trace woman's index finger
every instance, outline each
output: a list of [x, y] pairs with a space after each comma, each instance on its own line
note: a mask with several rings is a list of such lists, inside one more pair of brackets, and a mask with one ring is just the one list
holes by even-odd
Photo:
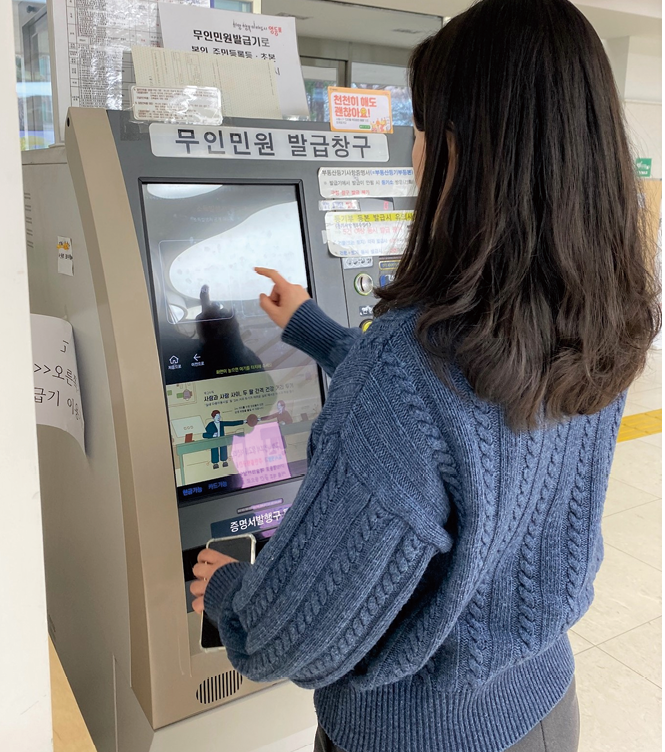
[[279, 272], [273, 269], [262, 267], [255, 267], [256, 273], [269, 279], [275, 284], [279, 284], [288, 282], [281, 276]]

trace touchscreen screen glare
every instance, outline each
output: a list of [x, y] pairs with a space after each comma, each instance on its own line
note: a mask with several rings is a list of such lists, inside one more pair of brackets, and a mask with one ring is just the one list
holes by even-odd
[[258, 295], [271, 290], [271, 283], [254, 272], [256, 265], [277, 268], [289, 279], [306, 287], [307, 276], [299, 206], [295, 186], [180, 184], [143, 184], [143, 200], [160, 350], [164, 376], [178, 498], [181, 503], [299, 476], [305, 473], [307, 443], [311, 425], [322, 408], [321, 385], [317, 366], [310, 358], [281, 342], [281, 332], [260, 309]]

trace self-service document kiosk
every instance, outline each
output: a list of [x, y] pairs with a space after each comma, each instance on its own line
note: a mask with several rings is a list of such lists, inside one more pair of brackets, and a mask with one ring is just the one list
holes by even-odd
[[[50, 632], [98, 752], [151, 752], [218, 749], [227, 752], [287, 752], [310, 746], [315, 720], [311, 694], [286, 681], [269, 686], [252, 683], [234, 671], [223, 648], [204, 652], [200, 646], [200, 618], [192, 611], [188, 585], [198, 552], [210, 538], [252, 532], [261, 552], [293, 502], [306, 469], [308, 435], [325, 399], [326, 383], [315, 362], [281, 342], [280, 332], [258, 307], [258, 294], [269, 285], [251, 270], [258, 265], [272, 266], [307, 287], [328, 315], [347, 326], [367, 328], [371, 322], [372, 287], [389, 279], [396, 257], [335, 257], [327, 246], [325, 211], [319, 180], [320, 168], [378, 168], [411, 166], [412, 132], [403, 127], [388, 135], [332, 134], [324, 124], [272, 121], [225, 122], [222, 128], [138, 124], [127, 113], [73, 108], [67, 120], [65, 146], [23, 155], [32, 311], [69, 320], [75, 333], [85, 430], [85, 455], [74, 438], [51, 427], [38, 427]], [[360, 212], [409, 210], [414, 199], [376, 196], [344, 191]], [[73, 275], [58, 273], [57, 237], [71, 239]]]

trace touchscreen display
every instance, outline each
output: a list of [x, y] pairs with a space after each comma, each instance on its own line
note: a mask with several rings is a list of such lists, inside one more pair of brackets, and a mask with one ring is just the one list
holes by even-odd
[[163, 370], [178, 498], [181, 503], [301, 476], [306, 471], [306, 451], [311, 425], [323, 406], [319, 369], [311, 359], [281, 341], [281, 330], [264, 314], [257, 302], [260, 292], [270, 293], [271, 283], [254, 272], [256, 265], [276, 268], [289, 280], [307, 286], [307, 274], [300, 211], [296, 190], [294, 185], [232, 185], [143, 183], [143, 201], [159, 346]]

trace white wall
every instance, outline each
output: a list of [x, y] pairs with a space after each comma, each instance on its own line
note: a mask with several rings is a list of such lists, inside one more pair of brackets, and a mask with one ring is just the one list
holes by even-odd
[[0, 434], [0, 462], [2, 521], [0, 528], [0, 567], [2, 571], [2, 603], [0, 607], [0, 750], [8, 752], [52, 752], [52, 732], [41, 518], [32, 378], [32, 365], [22, 185], [16, 92], [12, 3], [0, 2], [0, 170], [0, 220], [2, 228], [2, 267], [0, 271], [0, 297], [3, 307], [2, 355], [5, 375], [5, 391], [2, 402], [2, 430]]
[[624, 95], [625, 100], [636, 100], [662, 103], [662, 40], [657, 37], [631, 37], [629, 45], [627, 71]]
[[635, 157], [641, 157], [652, 158], [652, 172], [651, 177], [655, 179], [662, 179], [662, 105], [642, 102], [628, 101], [624, 104], [629, 136], [632, 142]]
[[652, 178], [662, 179], [662, 46], [661, 39], [656, 37], [622, 37], [603, 41], [610, 60], [620, 94], [624, 101], [627, 126], [635, 157], [652, 158]]

